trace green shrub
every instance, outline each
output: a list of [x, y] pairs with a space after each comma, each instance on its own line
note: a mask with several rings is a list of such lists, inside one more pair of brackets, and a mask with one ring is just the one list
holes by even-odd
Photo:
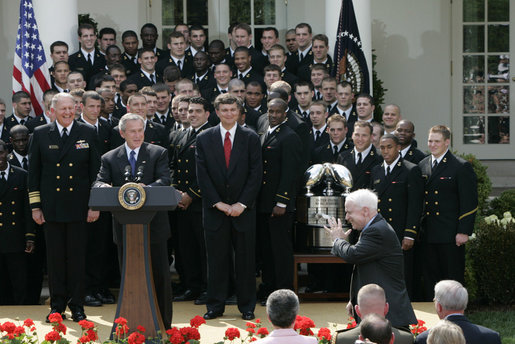
[[502, 192], [500, 196], [494, 199], [490, 203], [490, 209], [489, 213], [494, 214], [501, 218], [502, 218], [504, 212], [508, 211], [514, 214], [515, 212], [515, 189], [510, 189]]
[[469, 241], [468, 254], [469, 263], [472, 271], [468, 271], [468, 278], [474, 278], [477, 290], [473, 290], [476, 294], [477, 298], [490, 304], [515, 304], [515, 266], [513, 263], [515, 260], [515, 222], [511, 221], [504, 225], [497, 222], [487, 223], [483, 218], [480, 222], [474, 238]]
[[[485, 214], [485, 210], [487, 209], [487, 200], [491, 192], [492, 186], [491, 181], [487, 173], [487, 166], [483, 165], [473, 154], [457, 154], [462, 158], [470, 162], [473, 168], [477, 178], [478, 198], [478, 213], [476, 219], [481, 215]], [[476, 220], [476, 225], [478, 222]]]

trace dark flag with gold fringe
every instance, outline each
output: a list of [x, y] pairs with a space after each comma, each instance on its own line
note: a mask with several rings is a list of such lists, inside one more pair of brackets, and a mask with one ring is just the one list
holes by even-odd
[[365, 93], [370, 93], [369, 71], [364, 53], [362, 49], [362, 44], [356, 19], [352, 0], [342, 0], [336, 39], [334, 54], [335, 65], [334, 66], [333, 75], [340, 81], [348, 81], [353, 87], [354, 94]]

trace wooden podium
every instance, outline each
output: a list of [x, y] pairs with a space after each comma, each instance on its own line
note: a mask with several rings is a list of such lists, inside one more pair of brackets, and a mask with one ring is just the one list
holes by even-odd
[[[123, 259], [120, 290], [115, 318], [121, 317], [126, 318], [132, 333], [139, 324], [146, 329], [145, 336], [155, 338], [156, 344], [165, 333], [165, 329], [157, 302], [151, 266], [149, 224], [157, 211], [166, 211], [175, 209], [180, 199], [175, 189], [170, 186], [142, 187], [134, 183], [128, 183], [121, 187], [95, 187], [91, 189], [89, 207], [94, 210], [107, 211], [111, 212], [116, 220], [123, 225]], [[117, 324], [113, 324], [111, 335], [111, 340], [116, 329]]]

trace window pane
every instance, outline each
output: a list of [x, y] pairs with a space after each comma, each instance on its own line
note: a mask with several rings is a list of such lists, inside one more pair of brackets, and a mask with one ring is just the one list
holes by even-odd
[[183, 0], [162, 0], [162, 26], [175, 25], [179, 22], [183, 22], [184, 13], [183, 4]]
[[208, 25], [208, 1], [202, 0], [187, 0], [187, 21], [189, 25], [193, 24], [204, 25]]
[[463, 113], [478, 113], [485, 114], [485, 103], [484, 86], [464, 86], [464, 102]]
[[500, 113], [509, 114], [509, 86], [488, 86], [488, 113]]
[[494, 55], [488, 56], [488, 82], [509, 82], [509, 55], [506, 54], [502, 55]]
[[230, 0], [229, 7], [230, 5], [230, 23], [236, 23], [238, 22], [251, 24], [250, 7], [250, 0]]
[[509, 21], [509, 0], [488, 0], [488, 21]]
[[275, 0], [254, 0], [254, 25], [275, 25]]
[[467, 0], [463, 2], [463, 22], [473, 22], [484, 21], [484, 0]]
[[463, 56], [463, 83], [480, 83], [484, 82], [484, 62], [485, 60], [484, 55], [470, 55], [466, 56]]
[[464, 25], [463, 30], [463, 52], [484, 52], [484, 25]]
[[510, 125], [508, 116], [489, 116], [488, 119], [488, 143], [499, 144], [510, 144], [509, 124]]
[[488, 25], [488, 52], [509, 52], [509, 25]]
[[463, 144], [485, 144], [485, 116], [465, 116], [463, 124], [464, 124], [463, 131]]

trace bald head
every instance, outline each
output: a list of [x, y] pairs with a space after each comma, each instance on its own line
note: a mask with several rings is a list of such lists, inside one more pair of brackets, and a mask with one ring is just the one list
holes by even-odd
[[386, 301], [385, 293], [383, 288], [376, 284], [369, 284], [364, 286], [360, 289], [358, 293], [357, 300], [358, 304], [355, 306], [356, 312], [361, 318], [369, 314], [376, 314], [381, 316], [385, 316], [388, 312], [389, 307]]

